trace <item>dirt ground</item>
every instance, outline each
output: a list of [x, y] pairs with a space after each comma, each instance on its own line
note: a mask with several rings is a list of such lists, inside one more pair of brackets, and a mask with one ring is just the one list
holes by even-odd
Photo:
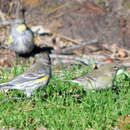
[[[130, 40], [130, 4], [129, 0], [88, 0], [73, 0], [69, 1], [63, 0], [21, 0], [22, 4], [20, 9], [25, 11], [25, 18], [27, 25], [31, 28], [35, 27], [39, 25], [44, 29], [49, 31], [49, 35], [37, 36], [35, 38], [35, 42], [38, 46], [45, 47], [51, 47], [55, 50], [60, 50], [67, 47], [72, 47], [76, 45], [80, 45], [85, 42], [90, 41], [97, 38], [98, 42], [94, 45], [87, 46], [83, 48], [72, 51], [75, 55], [87, 57], [87, 54], [99, 56], [97, 57], [103, 56], [107, 59], [115, 57], [123, 62], [127, 62], [129, 58]], [[15, 19], [15, 13], [17, 1], [0, 0], [0, 8], [4, 15], [7, 20]], [[12, 63], [15, 58], [15, 53], [10, 51], [9, 49], [4, 49], [2, 46], [0, 49], [0, 56], [1, 58], [0, 62], [5, 64], [7, 62]], [[0, 29], [0, 41], [1, 45], [6, 44], [10, 30], [9, 26], [4, 27]]]

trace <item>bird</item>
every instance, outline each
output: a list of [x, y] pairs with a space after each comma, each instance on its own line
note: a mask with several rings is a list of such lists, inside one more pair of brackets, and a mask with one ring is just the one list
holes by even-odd
[[45, 88], [47, 85], [51, 77], [51, 64], [50, 59], [48, 54], [43, 52], [43, 53], [36, 54], [35, 57], [36, 61], [35, 62], [30, 68], [29, 70], [28, 70], [22, 74], [16, 77], [10, 81], [6, 83], [0, 84], [0, 90], [18, 90], [23, 91], [27, 98], [29, 98], [33, 95], [34, 91], [39, 89], [40, 87]]
[[11, 24], [11, 29], [8, 39], [8, 43], [7, 41], [8, 48], [9, 48], [13, 51], [17, 53], [15, 54], [21, 54], [19, 55], [30, 53], [33, 49], [35, 45], [34, 44], [34, 34], [30, 28], [26, 25], [25, 21], [24, 16], [20, 17], [20, 0], [18, 0], [17, 5], [16, 14], [16, 18]]
[[96, 70], [89, 73], [76, 78], [71, 80], [63, 80], [66, 82], [72, 82], [77, 84], [83, 87], [84, 91], [91, 90], [96, 89], [94, 90], [99, 90], [111, 88], [113, 87], [113, 82], [115, 78], [116, 74], [120, 68], [121, 67], [114, 63], [108, 63], [110, 64], [106, 64], [99, 67], [99, 69], [96, 69]]
[[30, 28], [28, 27], [27, 26], [24, 21], [25, 20], [20, 19], [16, 19], [12, 25], [11, 24], [11, 29], [7, 44], [8, 44], [8, 45], [10, 49], [18, 54], [25, 54], [30, 53], [33, 49], [35, 44], [34, 43], [34, 35]]

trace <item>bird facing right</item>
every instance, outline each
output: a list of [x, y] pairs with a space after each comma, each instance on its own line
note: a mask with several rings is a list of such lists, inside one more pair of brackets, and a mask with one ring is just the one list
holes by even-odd
[[84, 75], [80, 77], [76, 78], [72, 80], [64, 80], [67, 81], [79, 84], [81, 87], [82, 85], [85, 91], [88, 90], [96, 89], [97, 90], [103, 89], [112, 88], [114, 79], [115, 79], [116, 74], [119, 69], [119, 66], [114, 63], [109, 63], [111, 64], [106, 64], [100, 67], [99, 69], [95, 70], [94, 71]]
[[40, 88], [41, 87], [45, 88], [47, 85], [51, 77], [51, 66], [49, 56], [47, 53], [40, 53], [40, 54], [35, 55], [36, 61], [31, 67], [31, 68], [22, 74], [18, 76], [12, 80], [6, 83], [0, 84], [0, 89], [3, 90], [14, 90], [14, 89], [23, 91], [27, 96], [27, 98], [30, 98], [34, 91]]

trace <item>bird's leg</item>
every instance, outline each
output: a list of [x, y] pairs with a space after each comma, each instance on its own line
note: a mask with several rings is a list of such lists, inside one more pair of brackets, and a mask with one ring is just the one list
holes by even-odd
[[29, 90], [31, 91], [27, 90], [23, 92], [25, 93], [24, 94], [28, 97], [26, 98], [30, 98], [33, 94], [33, 91]]

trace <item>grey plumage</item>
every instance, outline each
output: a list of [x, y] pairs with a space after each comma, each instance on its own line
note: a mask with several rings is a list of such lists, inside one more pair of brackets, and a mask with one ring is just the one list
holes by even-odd
[[49, 80], [51, 77], [51, 66], [49, 57], [47, 53], [41, 53], [36, 55], [36, 61], [31, 67], [31, 68], [24, 73], [15, 78], [7, 83], [2, 84], [0, 85], [0, 89], [7, 90], [5, 89], [13, 90], [15, 89], [24, 91], [24, 94], [26, 94], [28, 99], [32, 95], [34, 91], [35, 90], [39, 89], [40, 85], [41, 86], [44, 88], [48, 84]]
[[18, 54], [24, 54], [29, 53], [33, 50], [34, 46], [34, 35], [30, 28], [26, 26], [28, 25], [25, 24], [24, 16], [23, 15], [21, 19], [20, 16], [20, 0], [17, 1], [16, 17], [15, 21], [11, 24], [11, 29], [8, 41], [8, 48], [9, 48], [13, 51], [14, 51]]
[[[13, 51], [14, 51], [19, 54], [24, 54], [29, 53], [33, 50], [34, 46], [34, 36], [32, 31], [28, 28], [24, 22], [24, 20], [18, 19], [16, 19], [14, 23], [11, 26], [11, 30], [9, 38], [9, 48]], [[22, 30], [18, 29], [21, 27], [19, 26], [23, 26], [24, 29]]]

